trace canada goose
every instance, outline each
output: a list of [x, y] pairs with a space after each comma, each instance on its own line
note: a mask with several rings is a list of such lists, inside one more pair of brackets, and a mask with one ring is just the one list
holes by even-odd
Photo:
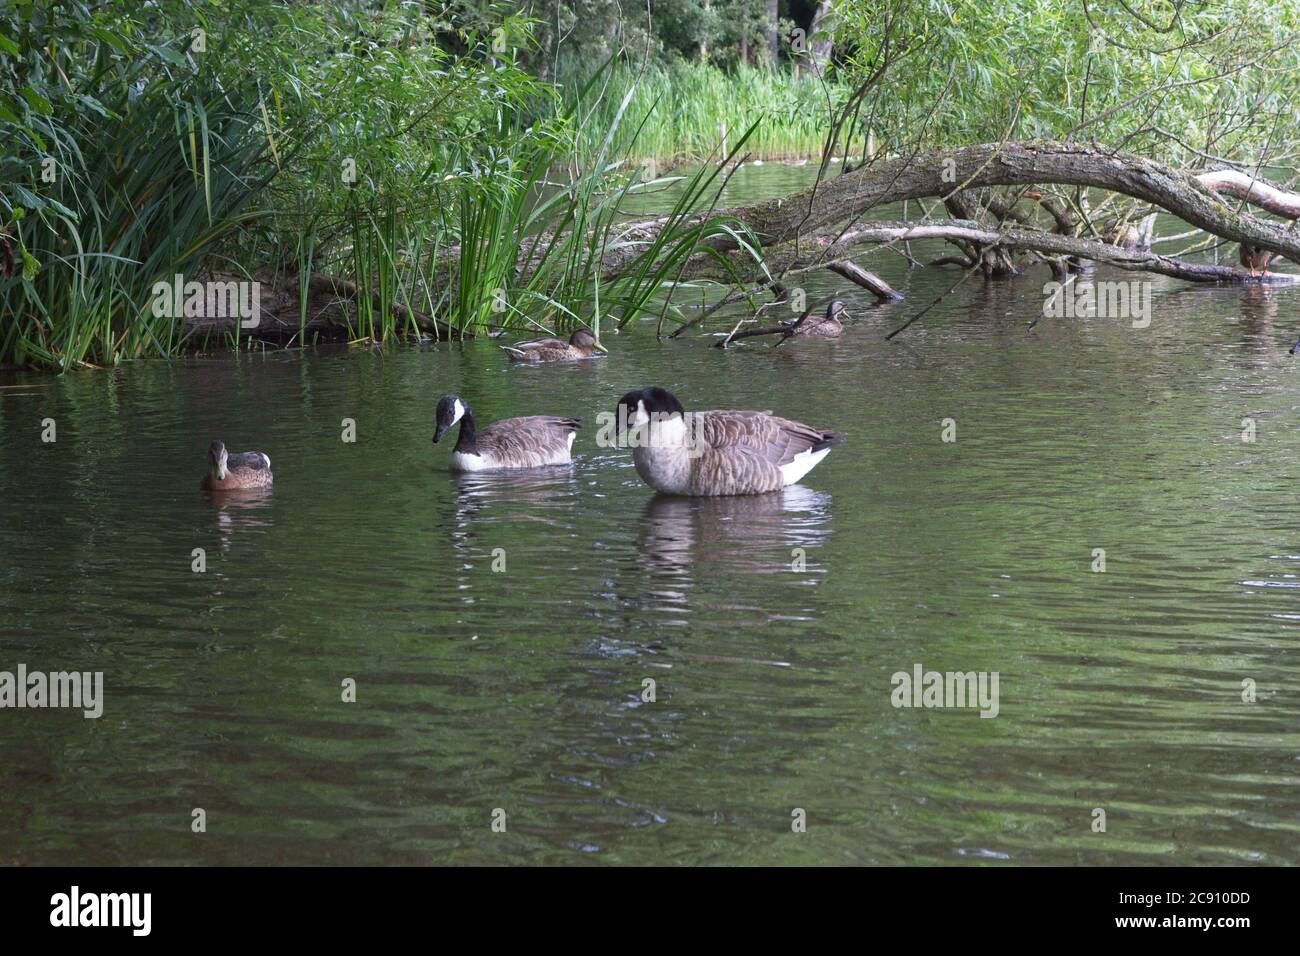
[[261, 452], [229, 453], [221, 440], [212, 441], [208, 452], [209, 472], [203, 476], [200, 487], [204, 490], [221, 491], [256, 489], [271, 486], [273, 479], [270, 458]]
[[847, 311], [842, 301], [835, 299], [830, 302], [823, 316], [814, 315], [812, 309], [804, 313], [792, 326], [792, 334], [796, 336], [835, 338], [842, 336], [844, 329], [839, 317]]
[[595, 352], [606, 353], [606, 349], [600, 345], [591, 331], [585, 328], [579, 328], [573, 332], [567, 343], [557, 338], [544, 338], [501, 347], [511, 362], [530, 362], [535, 363], [592, 358]]
[[1252, 277], [1260, 275], [1267, 275], [1267, 268], [1274, 255], [1271, 251], [1265, 249], [1261, 246], [1251, 243], [1240, 243], [1239, 248], [1239, 258], [1241, 265], [1249, 270]]
[[471, 409], [457, 395], [445, 395], [437, 402], [436, 427], [432, 440], [436, 444], [455, 423], [461, 422], [458, 439], [451, 458], [450, 466], [453, 471], [467, 472], [538, 467], [571, 463], [571, 448], [581, 419], [546, 416], [528, 416], [504, 419], [477, 431]]
[[630, 441], [637, 473], [651, 487], [668, 494], [699, 496], [753, 494], [776, 491], [799, 480], [826, 456], [831, 446], [840, 443], [843, 437], [762, 411], [725, 410], [687, 413], [673, 393], [657, 386], [627, 393], [619, 401], [616, 415], [619, 429], [631, 426]]

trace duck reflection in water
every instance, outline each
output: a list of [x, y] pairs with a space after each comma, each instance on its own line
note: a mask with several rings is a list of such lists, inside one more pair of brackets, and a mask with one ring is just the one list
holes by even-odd
[[272, 508], [272, 487], [255, 488], [227, 491], [207, 496], [213, 508], [213, 520], [219, 535], [220, 551], [227, 552], [232, 549], [237, 535], [251, 531], [271, 528], [274, 524], [274, 512]]

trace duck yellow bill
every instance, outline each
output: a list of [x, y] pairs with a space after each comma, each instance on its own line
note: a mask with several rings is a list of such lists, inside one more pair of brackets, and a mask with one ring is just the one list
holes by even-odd
[[608, 354], [608, 350], [598, 342], [594, 344], [594, 348], [603, 353]]

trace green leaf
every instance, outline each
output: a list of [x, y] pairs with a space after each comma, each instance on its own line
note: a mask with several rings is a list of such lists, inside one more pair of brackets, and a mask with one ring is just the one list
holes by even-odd
[[23, 263], [22, 275], [24, 280], [29, 282], [33, 280], [39, 272], [41, 267], [40, 262], [36, 259], [24, 248], [21, 252]]
[[21, 91], [23, 96], [31, 108], [35, 111], [43, 115], [51, 115], [54, 111], [49, 101], [38, 93], [30, 86], [26, 86]]
[[16, 183], [10, 183], [11, 187], [17, 196], [21, 205], [33, 210], [39, 210], [46, 206], [45, 200], [24, 187]]
[[11, 40], [2, 34], [0, 34], [0, 53], [8, 54], [17, 57], [20, 52], [19, 47]]
[[173, 65], [180, 66], [188, 66], [188, 61], [184, 56], [167, 47], [149, 45], [147, 48], [165, 61]]
[[127, 52], [129, 48], [122, 38], [112, 32], [99, 27], [91, 27], [89, 32], [97, 38], [108, 44], [118, 51], [123, 53]]

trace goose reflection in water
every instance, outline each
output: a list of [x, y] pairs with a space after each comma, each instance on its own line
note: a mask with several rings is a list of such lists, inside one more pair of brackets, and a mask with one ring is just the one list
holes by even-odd
[[832, 495], [795, 484], [777, 492], [762, 495], [692, 498], [658, 495], [648, 501], [643, 512], [639, 537], [640, 564], [645, 572], [647, 610], [690, 612], [690, 592], [716, 582], [720, 596], [711, 609], [756, 610], [752, 606], [736, 603], [738, 596], [748, 591], [744, 583], [760, 576], [788, 575], [793, 583], [813, 584], [821, 575], [813, 553], [829, 539]]
[[573, 465], [559, 465], [534, 469], [479, 473], [451, 473], [448, 479], [456, 492], [456, 512], [458, 526], [470, 519], [491, 520], [496, 517], [520, 520], [551, 521], [560, 513], [570, 511], [578, 491]]
[[448, 478], [454, 490], [453, 503], [454, 512], [447, 531], [453, 552], [463, 560], [456, 587], [463, 591], [471, 589], [473, 566], [492, 559], [492, 549], [496, 547], [517, 547], [520, 554], [535, 547], [537, 542], [522, 543], [519, 537], [522, 525], [538, 525], [539, 540], [553, 531], [561, 532], [572, 527], [579, 489], [572, 464], [534, 469], [479, 473], [453, 473]]

